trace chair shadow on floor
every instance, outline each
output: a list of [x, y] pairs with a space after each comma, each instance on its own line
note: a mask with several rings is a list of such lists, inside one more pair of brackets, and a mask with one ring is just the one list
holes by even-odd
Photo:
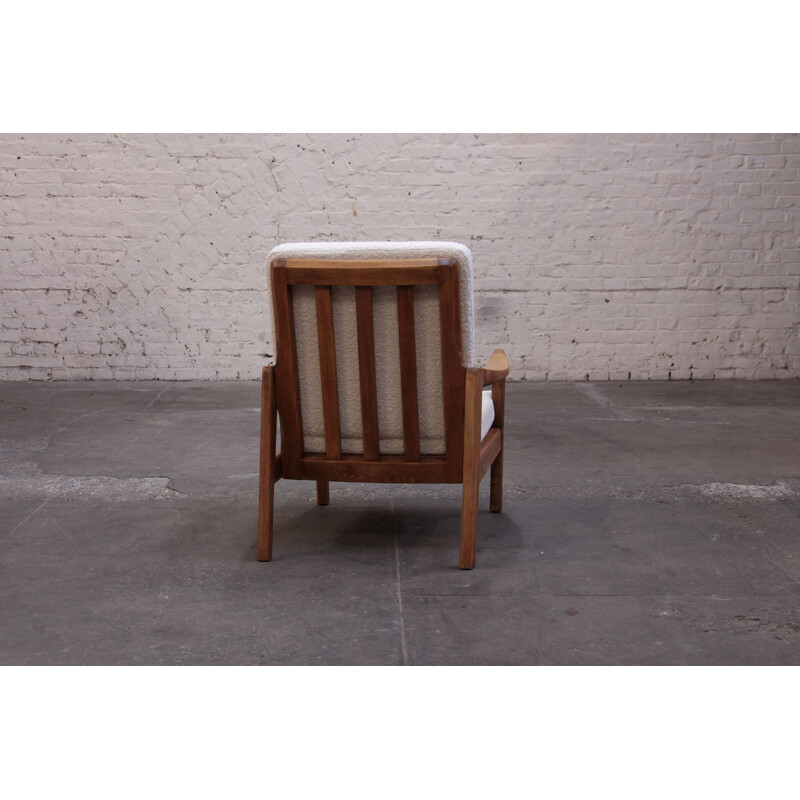
[[[460, 536], [461, 512], [458, 501], [454, 499], [435, 507], [418, 508], [410, 498], [407, 503], [363, 505], [312, 506], [299, 513], [281, 514], [281, 524], [287, 535], [280, 549], [296, 558], [303, 553], [325, 553], [332, 559], [358, 560], [397, 547], [404, 556], [411, 556], [415, 562], [430, 560], [431, 565], [452, 567], [457, 565], [457, 558], [451, 565], [447, 563]], [[522, 529], [507, 515], [496, 515], [486, 508], [479, 511], [480, 522], [486, 532], [481, 548], [492, 561], [506, 563], [507, 559], [518, 558], [518, 552], [523, 546]], [[283, 554], [276, 551], [276, 559]], [[508, 551], [508, 555], [497, 556]]]

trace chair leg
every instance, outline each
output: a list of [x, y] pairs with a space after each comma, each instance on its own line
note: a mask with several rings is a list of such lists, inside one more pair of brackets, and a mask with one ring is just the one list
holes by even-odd
[[490, 484], [490, 510], [493, 512], [502, 512], [503, 490], [503, 452], [502, 448], [491, 467]]
[[329, 480], [316, 480], [317, 492], [317, 504], [323, 506], [329, 505]]
[[261, 424], [260, 447], [259, 488], [258, 555], [258, 561], [269, 561], [272, 557], [274, 484], [279, 477], [277, 473], [275, 453], [276, 445], [277, 412], [275, 396], [274, 368], [268, 365], [262, 369], [261, 398]]
[[480, 480], [480, 438], [481, 416], [481, 396], [483, 379], [482, 370], [468, 369], [466, 373], [462, 501], [460, 569], [472, 569], [475, 564], [479, 490]]
[[505, 385], [505, 380], [495, 382], [492, 387], [492, 398], [495, 410], [494, 427], [500, 428], [501, 448], [491, 467], [490, 486], [490, 511], [495, 512], [502, 512], [503, 488], [504, 421]]
[[463, 483], [460, 557], [460, 568], [465, 570], [472, 569], [475, 563], [477, 536], [478, 500], [479, 486], [477, 478], [473, 481]]

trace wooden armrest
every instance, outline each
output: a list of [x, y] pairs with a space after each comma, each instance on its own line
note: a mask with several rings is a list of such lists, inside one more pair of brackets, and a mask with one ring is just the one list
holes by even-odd
[[505, 379], [509, 375], [510, 365], [507, 357], [502, 349], [495, 349], [492, 355], [485, 365], [482, 369], [484, 386], [498, 382]]

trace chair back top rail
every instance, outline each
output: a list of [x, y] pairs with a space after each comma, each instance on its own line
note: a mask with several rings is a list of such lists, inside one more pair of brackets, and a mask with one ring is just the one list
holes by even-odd
[[286, 270], [287, 283], [295, 284], [360, 285], [401, 285], [434, 284], [438, 283], [438, 268], [442, 259], [425, 258], [382, 262], [378, 261], [309, 261], [294, 259], [273, 262], [273, 267], [283, 264]]

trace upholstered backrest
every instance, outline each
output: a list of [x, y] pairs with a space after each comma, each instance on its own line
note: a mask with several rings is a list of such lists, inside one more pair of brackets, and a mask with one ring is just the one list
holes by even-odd
[[[475, 367], [472, 255], [466, 246], [454, 243], [422, 242], [375, 242], [367, 243], [305, 243], [281, 245], [272, 250], [268, 257], [270, 305], [272, 312], [273, 266], [290, 263], [351, 261], [390, 261], [395, 268], [403, 260], [437, 259], [452, 263], [458, 272], [460, 324], [455, 341], [461, 340], [461, 366]], [[420, 455], [445, 453], [445, 420], [442, 363], [442, 339], [439, 285], [417, 285], [404, 297], [413, 298], [413, 307]], [[398, 290], [392, 285], [374, 285], [371, 291], [378, 426], [381, 455], [404, 454], [404, 429], [401, 375], [401, 359], [407, 357], [408, 348], [401, 347], [398, 308]], [[364, 437], [355, 285], [334, 285], [330, 289], [341, 449], [342, 454], [364, 454]], [[289, 293], [293, 315], [304, 449], [306, 453], [326, 453], [325, 407], [318, 321], [319, 308], [315, 285], [292, 285]], [[274, 316], [269, 317], [275, 342]]]

